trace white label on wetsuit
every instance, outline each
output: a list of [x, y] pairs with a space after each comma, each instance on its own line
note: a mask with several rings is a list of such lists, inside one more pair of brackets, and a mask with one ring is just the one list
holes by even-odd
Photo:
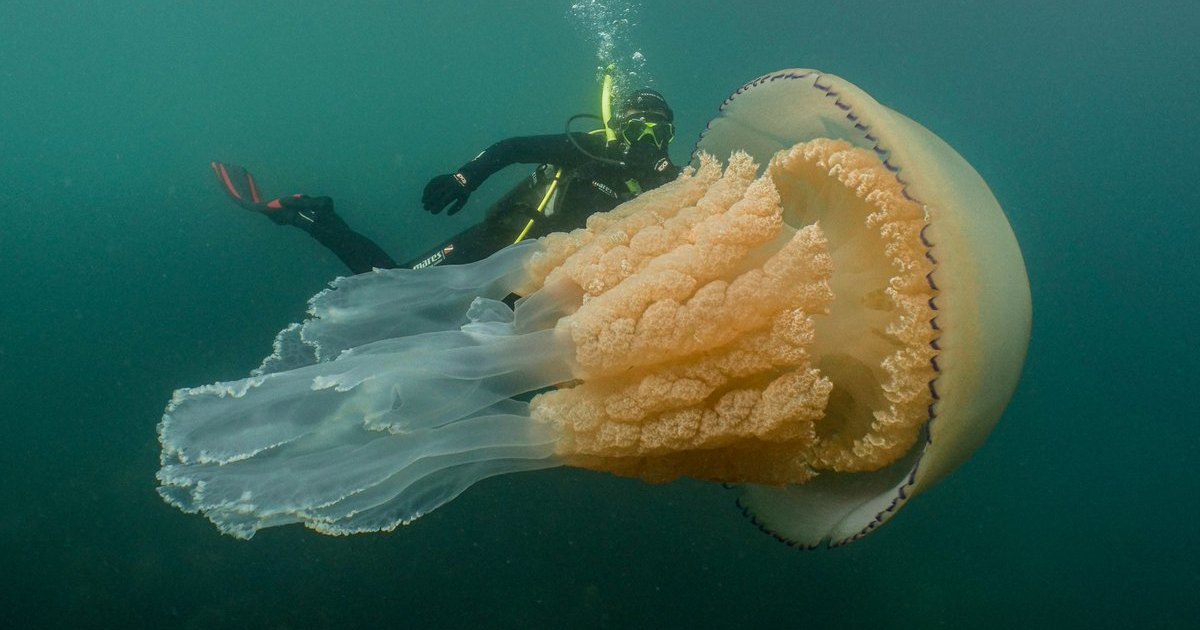
[[449, 244], [439, 251], [427, 258], [413, 265], [411, 269], [420, 269], [438, 264], [444, 260], [454, 251], [454, 244]]
[[440, 250], [433, 255], [413, 265], [412, 269], [421, 269], [430, 266], [435, 265], [445, 259], [444, 256]]
[[618, 196], [615, 191], [611, 188], [607, 186], [602, 183], [595, 181], [591, 181], [592, 185], [599, 190], [604, 193], [615, 199], [619, 197]]

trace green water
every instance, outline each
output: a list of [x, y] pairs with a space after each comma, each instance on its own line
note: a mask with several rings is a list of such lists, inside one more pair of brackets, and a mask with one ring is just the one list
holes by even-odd
[[233, 207], [214, 184], [207, 162], [216, 158], [250, 165], [270, 195], [304, 191], [333, 195], [343, 216], [401, 260], [470, 224], [505, 185], [489, 182], [454, 219], [418, 211], [420, 187], [501, 137], [560, 131], [567, 116], [597, 109], [597, 20], [561, 1], [405, 3], [41, 2], [0, 2], [0, 356], [0, 625], [7, 627], [729, 627], [1196, 627], [1200, 622], [1200, 547], [1191, 531], [1200, 516], [1200, 427], [1194, 405], [1200, 192], [1199, 5], [1195, 2], [648, 2], [615, 27], [614, 55], [671, 99], [678, 120], [675, 162], [687, 162], [693, 141], [728, 93], [761, 73], [798, 65], [837, 73], [941, 135], [979, 169], [1010, 216], [1030, 269], [1035, 331], [1022, 383], [995, 434], [963, 468], [872, 536], [843, 549], [799, 553], [760, 534], [733, 509], [733, 493], [697, 482], [656, 486], [577, 471], [556, 470], [488, 479], [445, 507], [394, 533], [331, 539], [294, 526], [267, 530], [247, 543], [220, 536], [206, 520], [167, 507], [154, 492], [159, 453], [154, 428], [173, 388], [241, 377], [268, 352], [271, 339], [342, 267], [307, 236]]

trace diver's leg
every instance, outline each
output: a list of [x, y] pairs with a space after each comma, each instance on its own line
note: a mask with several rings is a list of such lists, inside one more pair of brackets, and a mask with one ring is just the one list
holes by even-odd
[[515, 242], [515, 237], [519, 232], [499, 226], [495, 222], [485, 221], [463, 231], [417, 257], [404, 263], [401, 267], [415, 269], [444, 264], [465, 264], [481, 260]]
[[278, 204], [277, 213], [269, 211], [268, 216], [280, 223], [286, 222], [307, 232], [332, 252], [355, 274], [368, 272], [375, 268], [396, 268], [396, 262], [375, 243], [365, 236], [351, 229], [348, 225], [334, 210], [333, 200], [328, 197], [312, 197], [301, 195], [272, 201], [268, 206]]
[[255, 179], [245, 168], [238, 165], [212, 162], [211, 166], [220, 184], [233, 201], [243, 208], [263, 214], [279, 225], [293, 225], [307, 232], [336, 255], [355, 274], [367, 272], [374, 268], [393, 268], [397, 265], [378, 245], [363, 235], [354, 231], [335, 213], [332, 199], [328, 197], [311, 197], [304, 195], [295, 195], [263, 202]]

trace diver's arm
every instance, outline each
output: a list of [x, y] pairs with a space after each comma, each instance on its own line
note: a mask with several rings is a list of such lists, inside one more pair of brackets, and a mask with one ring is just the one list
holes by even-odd
[[426, 211], [437, 215], [445, 209], [448, 215], [453, 215], [463, 208], [472, 192], [482, 185], [487, 178], [509, 165], [518, 163], [533, 164], [552, 164], [561, 168], [573, 168], [590, 158], [576, 147], [576, 142], [589, 153], [602, 153], [605, 149], [603, 138], [581, 133], [574, 133], [569, 136], [565, 134], [515, 137], [500, 141], [489, 147], [452, 174], [439, 175], [428, 181], [422, 196], [422, 204]]
[[[457, 173], [462, 175], [466, 181], [464, 187], [472, 191], [497, 172], [512, 164], [553, 164], [559, 167], [569, 168], [590, 159], [577, 148], [566, 133], [549, 135], [512, 137], [495, 143], [458, 169]], [[603, 137], [580, 133], [573, 133], [574, 140], [585, 149], [596, 154], [603, 154], [604, 148]]]

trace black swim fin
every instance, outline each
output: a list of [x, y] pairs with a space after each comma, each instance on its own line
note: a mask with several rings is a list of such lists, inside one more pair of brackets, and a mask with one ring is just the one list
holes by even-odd
[[246, 209], [260, 212], [265, 210], [257, 185], [252, 175], [243, 167], [236, 165], [228, 165], [214, 161], [210, 165], [226, 192], [234, 202]]

